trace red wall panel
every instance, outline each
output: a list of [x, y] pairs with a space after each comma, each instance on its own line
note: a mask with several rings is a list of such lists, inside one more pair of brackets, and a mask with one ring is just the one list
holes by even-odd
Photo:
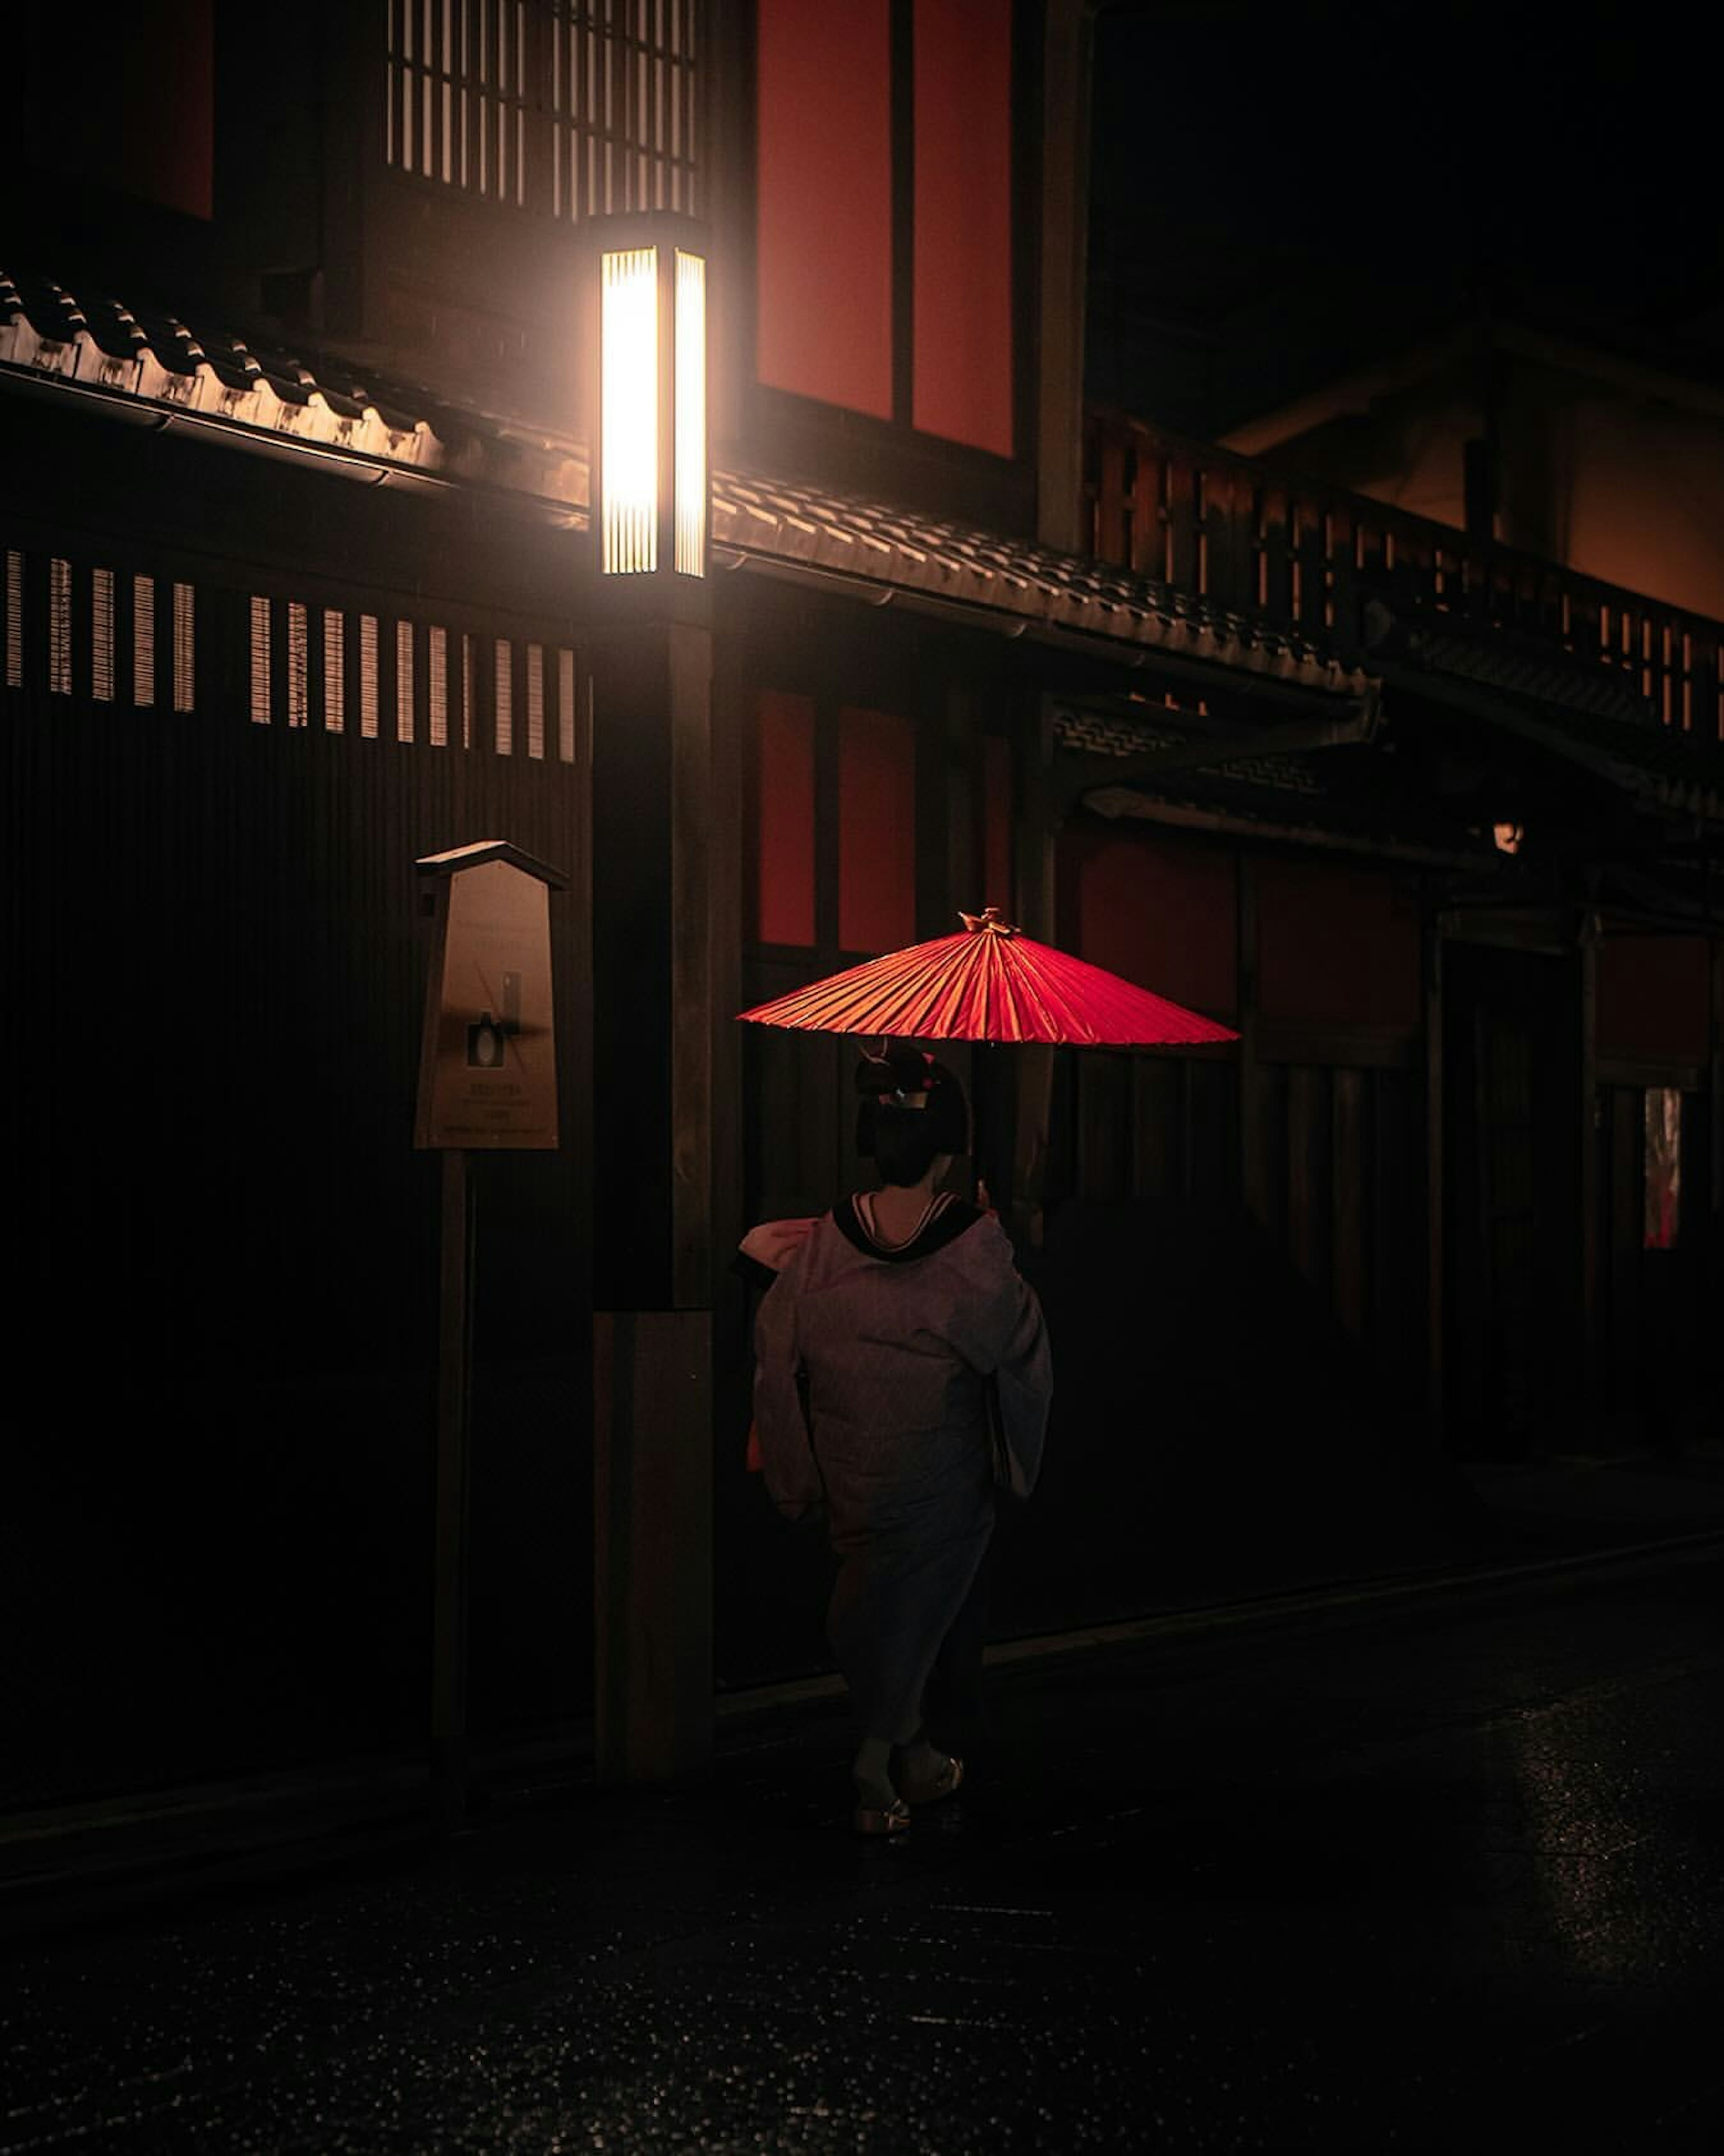
[[889, 0], [758, 0], [757, 90], [757, 375], [767, 385], [889, 419], [892, 410], [891, 173]]
[[911, 721], [895, 715], [846, 707], [839, 715], [839, 944], [844, 951], [872, 953], [897, 948], [915, 941], [915, 796], [914, 730]]
[[1234, 863], [1227, 853], [1132, 836], [1075, 833], [1062, 845], [1058, 883], [1070, 896], [1069, 929], [1077, 955], [1152, 992], [1209, 1015], [1227, 1018], [1235, 1009], [1237, 919]]
[[814, 709], [809, 698], [766, 691], [758, 704], [755, 833], [758, 895], [756, 933], [759, 942], [812, 947], [815, 941]]
[[1708, 1055], [1708, 946], [1701, 937], [1611, 935], [1600, 942], [1598, 953], [1596, 1020], [1598, 1050], [1602, 1055], [1703, 1063]]
[[1011, 133], [1011, 0], [916, 0], [914, 23], [915, 196], [913, 424], [919, 429], [1007, 456], [1013, 454]]
[[1420, 935], [1417, 911], [1386, 875], [1319, 862], [1265, 860], [1257, 868], [1260, 1009], [1265, 1019], [1414, 1029], [1421, 1023]]

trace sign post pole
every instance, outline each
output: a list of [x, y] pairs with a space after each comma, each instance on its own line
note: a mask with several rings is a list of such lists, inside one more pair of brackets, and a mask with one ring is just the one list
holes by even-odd
[[467, 1617], [470, 1368], [473, 1294], [474, 1217], [467, 1151], [450, 1147], [442, 1152], [438, 1409], [434, 1533], [433, 1766], [434, 1798], [440, 1824], [452, 1829], [464, 1816], [468, 1778], [467, 1688]]
[[434, 879], [435, 942], [424, 1012], [415, 1147], [441, 1152], [439, 1312], [433, 1589], [432, 1768], [437, 1820], [449, 1831], [464, 1817], [469, 1785], [468, 1626], [470, 1431], [475, 1234], [469, 1154], [485, 1149], [556, 1149], [559, 1142], [547, 887], [563, 888], [562, 875], [505, 841], [483, 841], [418, 860], [419, 874]]

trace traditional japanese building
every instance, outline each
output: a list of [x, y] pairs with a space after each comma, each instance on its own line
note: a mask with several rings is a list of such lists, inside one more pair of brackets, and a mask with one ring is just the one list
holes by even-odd
[[[731, 1685], [818, 1660], [818, 1611], [746, 1472], [747, 1312], [728, 1260], [752, 1219], [818, 1209], [851, 1180], [847, 1045], [741, 1031], [737, 1009], [994, 902], [1027, 928], [1237, 1027], [1237, 1050], [1025, 1053], [1005, 1089], [995, 1191], [1065, 1332], [1047, 1553], [1003, 1620], [1047, 1625], [1132, 1606], [1149, 1456], [1241, 1460], [1230, 1502], [1272, 1513], [1288, 1468], [1417, 1446], [1511, 1455], [1682, 1435], [1721, 1250], [1724, 770], [1717, 623], [1478, 527], [1457, 530], [1286, 460], [1188, 440], [1081, 400], [1089, 11], [1071, 0], [390, 0], [288, 37], [196, 8], [73, 72], [44, 31], [0, 278], [8, 938], [21, 1049], [18, 1224], [23, 1337], [73, 1342], [28, 1381], [9, 1593], [32, 1645], [17, 1687], [42, 1799], [344, 1754], [417, 1758], [428, 1697], [439, 1256], [436, 1163], [413, 1144], [428, 938], [414, 862], [485, 839], [550, 863], [562, 1146], [477, 1160], [470, 1551], [473, 1727], [489, 1745], [555, 1738], [595, 1712], [613, 1766], [654, 1772], [699, 1754], [713, 1672]], [[681, 383], [637, 398], [661, 461], [643, 524], [608, 519], [626, 451], [598, 429], [603, 261], [653, 249], [705, 280], [662, 302]]]

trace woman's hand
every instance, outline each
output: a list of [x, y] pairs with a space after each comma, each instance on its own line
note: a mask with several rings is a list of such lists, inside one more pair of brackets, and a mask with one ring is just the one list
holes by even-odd
[[744, 1255], [777, 1271], [781, 1271], [805, 1240], [818, 1216], [782, 1219], [761, 1223], [746, 1235], [739, 1246]]

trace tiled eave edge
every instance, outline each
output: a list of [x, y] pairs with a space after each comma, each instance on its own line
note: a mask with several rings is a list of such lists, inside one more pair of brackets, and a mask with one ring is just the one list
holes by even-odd
[[881, 602], [900, 591], [1010, 629], [1075, 639], [1249, 674], [1302, 690], [1352, 699], [1367, 693], [1373, 679], [1261, 621], [1224, 613], [1182, 593], [1121, 575], [1085, 557], [1063, 555], [972, 528], [933, 523], [888, 505], [838, 496], [757, 472], [714, 474], [711, 537], [716, 557], [726, 565], [798, 567]]
[[[1267, 623], [1213, 608], [1190, 595], [1123, 575], [1090, 559], [1024, 545], [981, 529], [936, 523], [889, 505], [844, 497], [762, 473], [714, 471], [711, 538], [716, 563], [813, 570], [883, 598], [898, 592], [1019, 634], [1024, 630], [1244, 673], [1302, 690], [1351, 698], [1365, 693], [1372, 678]], [[587, 458], [579, 444], [483, 420], [457, 440], [421, 418], [408, 418], [324, 390], [309, 377], [235, 374], [205, 359], [182, 358], [171, 366], [147, 345], [116, 355], [82, 327], [53, 337], [16, 309], [0, 316], [0, 388], [55, 392], [109, 415], [304, 463], [367, 483], [490, 495], [564, 528], [587, 529]]]
[[93, 332], [70, 295], [59, 292], [58, 331], [28, 313], [10, 280], [0, 272], [0, 382], [7, 386], [59, 388], [133, 412], [141, 421], [159, 424], [201, 423], [239, 447], [300, 452], [308, 461], [380, 482], [387, 475], [398, 485], [415, 477], [435, 483], [465, 482], [544, 506], [552, 521], [585, 527], [586, 459], [562, 440], [478, 414], [469, 426], [457, 415], [440, 424], [398, 408], [392, 397], [376, 399], [318, 382], [305, 367], [287, 362], [265, 371], [243, 346], [231, 341], [213, 358], [178, 322], [157, 326], [152, 343], [127, 316], [116, 336], [117, 309], [106, 310], [105, 336]]

